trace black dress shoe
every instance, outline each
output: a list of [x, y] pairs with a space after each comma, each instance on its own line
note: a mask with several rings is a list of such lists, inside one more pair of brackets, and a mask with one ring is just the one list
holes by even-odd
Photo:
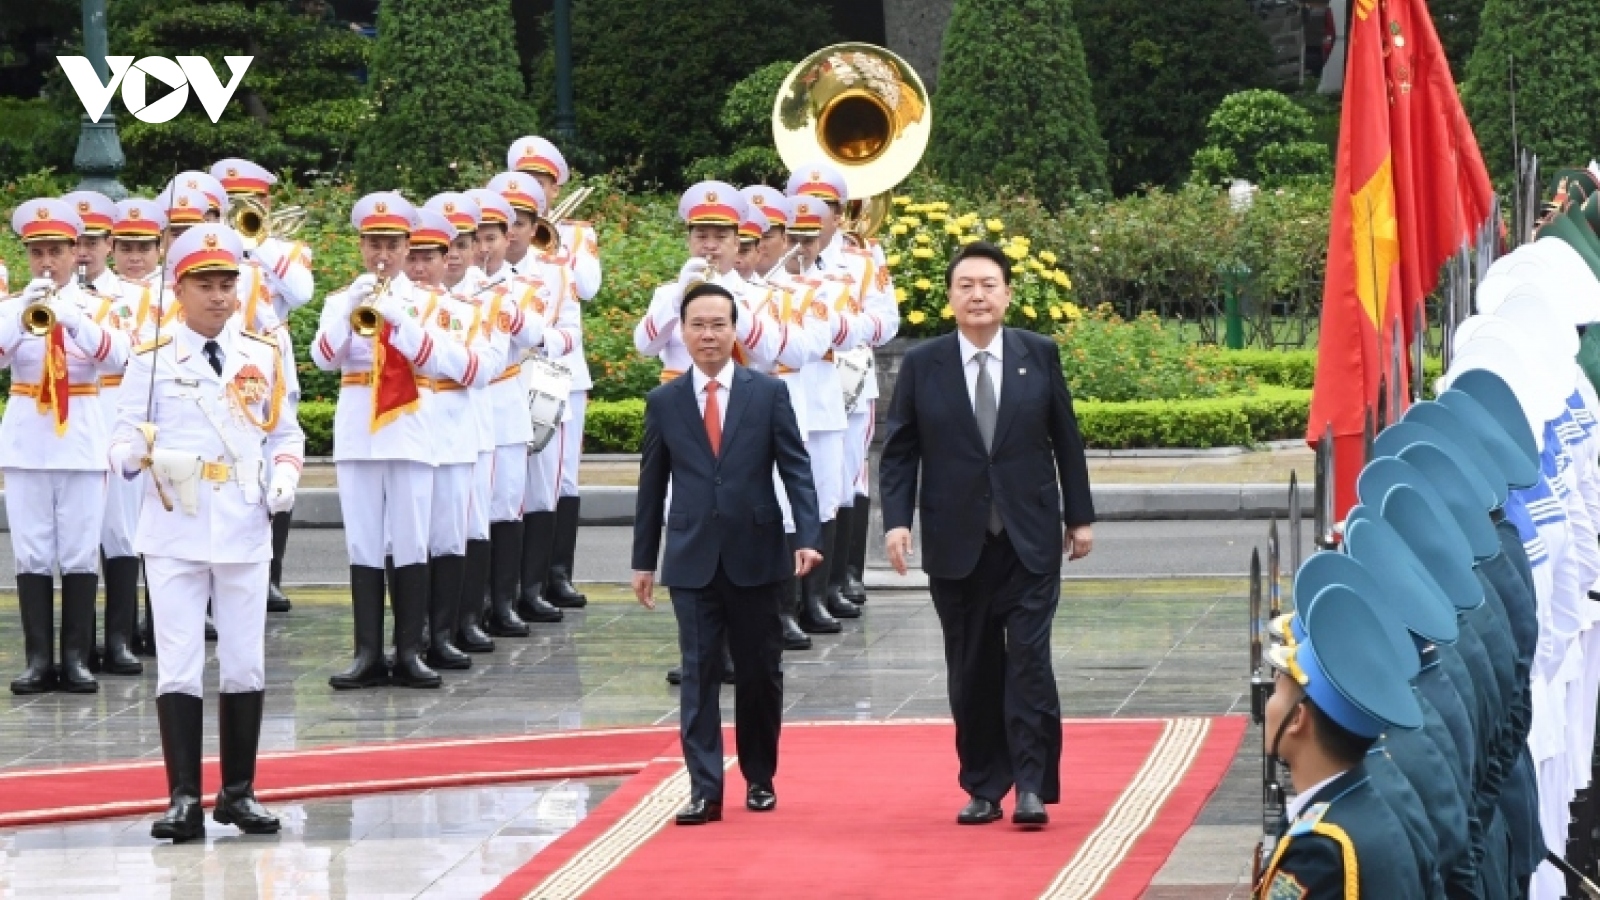
[[1027, 791], [1018, 791], [1016, 797], [1016, 805], [1012, 819], [1013, 824], [1036, 827], [1040, 827], [1048, 824], [1049, 817], [1041, 800], [1038, 795]]
[[680, 826], [699, 825], [720, 821], [722, 817], [722, 803], [697, 799], [693, 799], [675, 815], [675, 823]]
[[1003, 810], [998, 803], [977, 797], [972, 797], [968, 804], [960, 812], [957, 818], [958, 824], [967, 825], [985, 824], [1000, 820], [1003, 816]]
[[280, 830], [280, 820], [259, 803], [252, 793], [237, 797], [231, 797], [222, 792], [218, 796], [212, 819], [220, 824], [233, 825], [246, 834], [277, 834]]
[[747, 790], [747, 796], [746, 805], [749, 810], [757, 812], [767, 812], [776, 808], [776, 797], [771, 785], [750, 785]]
[[682, 681], [682, 669], [680, 665], [669, 668], [666, 674], [666, 679], [669, 685], [681, 685]]

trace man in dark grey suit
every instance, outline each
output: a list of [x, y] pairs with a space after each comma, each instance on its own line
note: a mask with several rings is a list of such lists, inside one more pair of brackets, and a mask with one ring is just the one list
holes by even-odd
[[[784, 383], [737, 365], [732, 358], [739, 307], [729, 291], [716, 283], [703, 283], [684, 292], [679, 324], [695, 365], [689, 372], [649, 393], [646, 404], [632, 558], [634, 592], [642, 605], [653, 610], [654, 573], [665, 519], [667, 534], [661, 581], [670, 588], [682, 655], [681, 740], [693, 787], [692, 801], [677, 814], [678, 825], [702, 824], [721, 819], [724, 763], [719, 703], [725, 639], [733, 657], [736, 689], [736, 739], [741, 771], [747, 781], [747, 808], [763, 813], [776, 807], [774, 787], [782, 709], [780, 591], [788, 576], [802, 577], [821, 561], [818, 505], [807, 456]], [[773, 481], [775, 467], [784, 485], [796, 528], [794, 553], [789, 551]]]
[[1090, 553], [1093, 512], [1083, 448], [1055, 342], [1032, 332], [1001, 327], [1011, 296], [1009, 259], [993, 244], [974, 242], [960, 249], [947, 269], [947, 289], [959, 332], [928, 341], [905, 356], [890, 408], [880, 474], [887, 552], [895, 571], [905, 574], [915, 506], [921, 505], [924, 567], [943, 632], [961, 781], [971, 800], [957, 817], [961, 824], [982, 824], [1002, 818], [1000, 799], [1016, 785], [1015, 823], [1038, 828], [1049, 821], [1043, 804], [1059, 802], [1060, 705], [1051, 662], [1050, 629], [1059, 599], [1063, 552], [1072, 560]]

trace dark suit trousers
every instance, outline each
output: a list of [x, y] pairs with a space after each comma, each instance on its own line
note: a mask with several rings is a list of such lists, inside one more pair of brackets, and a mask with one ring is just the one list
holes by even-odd
[[1012, 787], [1037, 793], [1045, 803], [1059, 803], [1059, 765], [1062, 746], [1060, 705], [1051, 661], [1050, 632], [1060, 595], [1059, 574], [1036, 575], [1023, 567], [1007, 534], [989, 535], [973, 572], [964, 579], [930, 578], [931, 595], [942, 626], [948, 675], [948, 692], [955, 725], [961, 787], [971, 795], [998, 802]]
[[782, 706], [781, 656], [782, 642], [779, 601], [781, 583], [742, 588], [731, 583], [720, 564], [711, 583], [704, 589], [671, 588], [670, 593], [677, 622], [682, 664], [680, 740], [696, 798], [719, 802], [723, 799], [723, 745], [719, 699], [723, 673], [722, 649], [725, 640], [733, 658], [736, 682], [736, 743], [741, 772], [748, 783], [771, 786], [777, 765]]

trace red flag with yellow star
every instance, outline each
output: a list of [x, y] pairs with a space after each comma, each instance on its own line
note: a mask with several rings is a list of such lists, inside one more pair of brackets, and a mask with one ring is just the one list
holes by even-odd
[[[1355, 483], [1363, 464], [1363, 434], [1368, 415], [1376, 416], [1381, 391], [1387, 387], [1396, 341], [1406, 341], [1421, 303], [1437, 284], [1442, 265], [1475, 235], [1491, 212], [1493, 191], [1426, 6], [1421, 0], [1353, 0], [1332, 210], [1316, 377], [1310, 414], [1308, 440], [1316, 444], [1331, 425], [1335, 443], [1335, 511], [1340, 520], [1355, 502]], [[1408, 374], [1403, 365], [1398, 373], [1403, 397]]]

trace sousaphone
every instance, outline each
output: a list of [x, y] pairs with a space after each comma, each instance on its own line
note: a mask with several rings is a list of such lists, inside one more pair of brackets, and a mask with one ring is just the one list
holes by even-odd
[[820, 158], [836, 164], [845, 179], [850, 199], [846, 205], [842, 230], [858, 244], [863, 244], [880, 229], [892, 208], [890, 192], [914, 170], [927, 147], [932, 123], [930, 96], [915, 70], [897, 55], [884, 48], [864, 43], [841, 43], [814, 52], [789, 73], [775, 99], [772, 121], [776, 150], [791, 170]]

